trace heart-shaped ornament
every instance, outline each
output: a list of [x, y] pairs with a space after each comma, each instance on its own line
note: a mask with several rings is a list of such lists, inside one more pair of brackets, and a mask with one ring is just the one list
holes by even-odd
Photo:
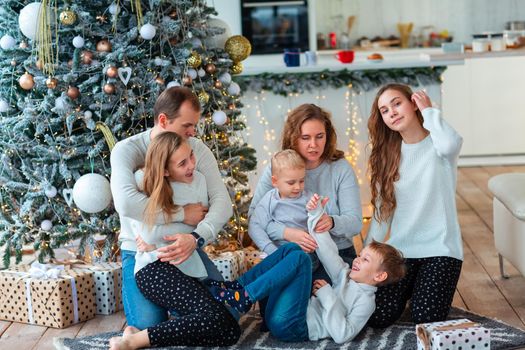
[[69, 207], [70, 205], [71, 207], [73, 200], [73, 196], [72, 198], [73, 190], [71, 189], [63, 189], [62, 194], [65, 200]]
[[121, 80], [124, 84], [125, 85], [127, 85], [131, 77], [132, 69], [129, 67], [119, 67], [118, 70], [118, 75]]

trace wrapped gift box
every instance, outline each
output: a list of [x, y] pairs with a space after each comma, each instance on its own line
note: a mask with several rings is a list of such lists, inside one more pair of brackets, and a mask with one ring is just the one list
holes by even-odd
[[11, 321], [27, 323], [57, 328], [63, 328], [75, 323], [91, 319], [95, 316], [94, 284], [93, 273], [85, 270], [73, 269], [64, 270], [62, 266], [58, 267], [33, 263], [31, 268], [27, 265], [20, 265], [8, 270], [0, 271], [0, 319]]
[[74, 265], [75, 267], [93, 272], [94, 276], [95, 288], [96, 314], [109, 315], [123, 309], [121, 293], [122, 287], [122, 270], [120, 262], [105, 262], [101, 263], [95, 263], [88, 265]]
[[483, 327], [467, 319], [459, 319], [440, 322], [428, 323], [416, 325], [417, 345], [417, 350], [436, 350], [447, 349], [451, 350], [466, 349], [490, 349], [490, 330]]
[[231, 251], [219, 253], [208, 253], [209, 257], [216, 266], [226, 281], [231, 281], [235, 280], [240, 277], [245, 270], [245, 256], [243, 250], [237, 250], [235, 251]]
[[261, 261], [267, 256], [266, 253], [260, 251], [255, 248], [250, 246], [251, 247], [244, 248], [243, 250], [245, 255], [246, 263], [246, 270], [250, 269]]

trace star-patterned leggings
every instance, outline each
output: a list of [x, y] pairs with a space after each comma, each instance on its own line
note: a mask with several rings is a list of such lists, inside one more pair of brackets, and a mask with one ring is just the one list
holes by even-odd
[[451, 257], [430, 257], [428, 258], [406, 259], [407, 272], [405, 277], [396, 283], [378, 288], [376, 292], [376, 307], [375, 311], [368, 321], [369, 326], [377, 328], [387, 327], [399, 319], [405, 308], [407, 301], [411, 299], [411, 313], [413, 323], [435, 322], [445, 320], [449, 312], [455, 290], [461, 272], [462, 261]]
[[186, 275], [173, 265], [159, 261], [155, 261], [138, 271], [135, 276], [137, 284], [143, 295], [155, 304], [170, 310], [176, 310], [177, 318], [170, 319], [155, 326], [147, 328], [150, 342], [152, 346], [230, 346], [236, 343], [240, 337], [241, 331], [237, 322], [224, 305], [216, 301], [209, 292], [198, 280]]

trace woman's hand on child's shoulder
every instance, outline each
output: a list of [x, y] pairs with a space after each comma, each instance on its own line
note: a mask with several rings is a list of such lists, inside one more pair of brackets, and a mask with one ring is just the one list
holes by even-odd
[[417, 91], [412, 94], [411, 99], [413, 103], [415, 103], [419, 110], [422, 111], [427, 108], [428, 108], [432, 107], [432, 103], [428, 95], [423, 91]]

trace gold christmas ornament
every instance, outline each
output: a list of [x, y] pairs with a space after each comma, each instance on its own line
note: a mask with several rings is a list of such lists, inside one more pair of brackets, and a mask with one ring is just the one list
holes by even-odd
[[96, 45], [96, 50], [99, 52], [111, 52], [112, 50], [112, 46], [108, 39], [101, 39]]
[[208, 103], [210, 97], [209, 94], [204, 91], [202, 91], [198, 94], [198, 98], [201, 104], [203, 105], [207, 103]]
[[243, 66], [241, 62], [233, 62], [235, 63], [231, 66], [231, 70], [232, 74], [238, 74], [242, 73], [243, 69]]
[[75, 99], [76, 99], [80, 96], [80, 92], [78, 88], [74, 86], [69, 86], [67, 93], [68, 97], [69, 97], [74, 100]]
[[207, 63], [205, 67], [205, 71], [210, 74], [214, 74], [216, 71], [216, 66], [212, 63]]
[[56, 88], [58, 84], [58, 80], [55, 78], [48, 77], [50, 78], [46, 79], [46, 86], [50, 89], [54, 89]]
[[25, 90], [31, 90], [34, 86], [34, 80], [32, 75], [26, 72], [26, 73], [22, 75], [19, 79], [19, 85]]
[[83, 51], [81, 56], [83, 64], [91, 64], [92, 60], [93, 60], [93, 56], [94, 54], [90, 51], [85, 50], [87, 51]]
[[106, 75], [111, 78], [116, 78], [118, 75], [118, 68], [114, 66], [112, 66], [108, 68], [106, 72]]
[[197, 68], [201, 65], [202, 61], [202, 59], [200, 55], [197, 52], [193, 51], [190, 56], [187, 60], [187, 64], [191, 67], [193, 68]]
[[72, 25], [76, 22], [77, 18], [77, 17], [76, 13], [68, 9], [63, 11], [62, 11], [59, 16], [60, 22], [61, 24], [66, 25]]
[[156, 83], [160, 85], [164, 85], [165, 84], [165, 80], [162, 77], [158, 76], [157, 76], [155, 80]]
[[216, 80], [214, 83], [214, 87], [218, 89], [221, 89], [222, 87], [223, 86], [221, 81], [220, 80]]
[[114, 84], [110, 83], [106, 83], [103, 88], [103, 89], [106, 94], [114, 94], [116, 89]]
[[248, 39], [241, 35], [236, 35], [229, 38], [225, 43], [225, 50], [229, 55], [231, 59], [235, 62], [239, 62], [247, 58], [251, 53], [251, 45]]
[[185, 85], [190, 85], [192, 82], [192, 78], [189, 76], [184, 76], [182, 79], [182, 83]]

